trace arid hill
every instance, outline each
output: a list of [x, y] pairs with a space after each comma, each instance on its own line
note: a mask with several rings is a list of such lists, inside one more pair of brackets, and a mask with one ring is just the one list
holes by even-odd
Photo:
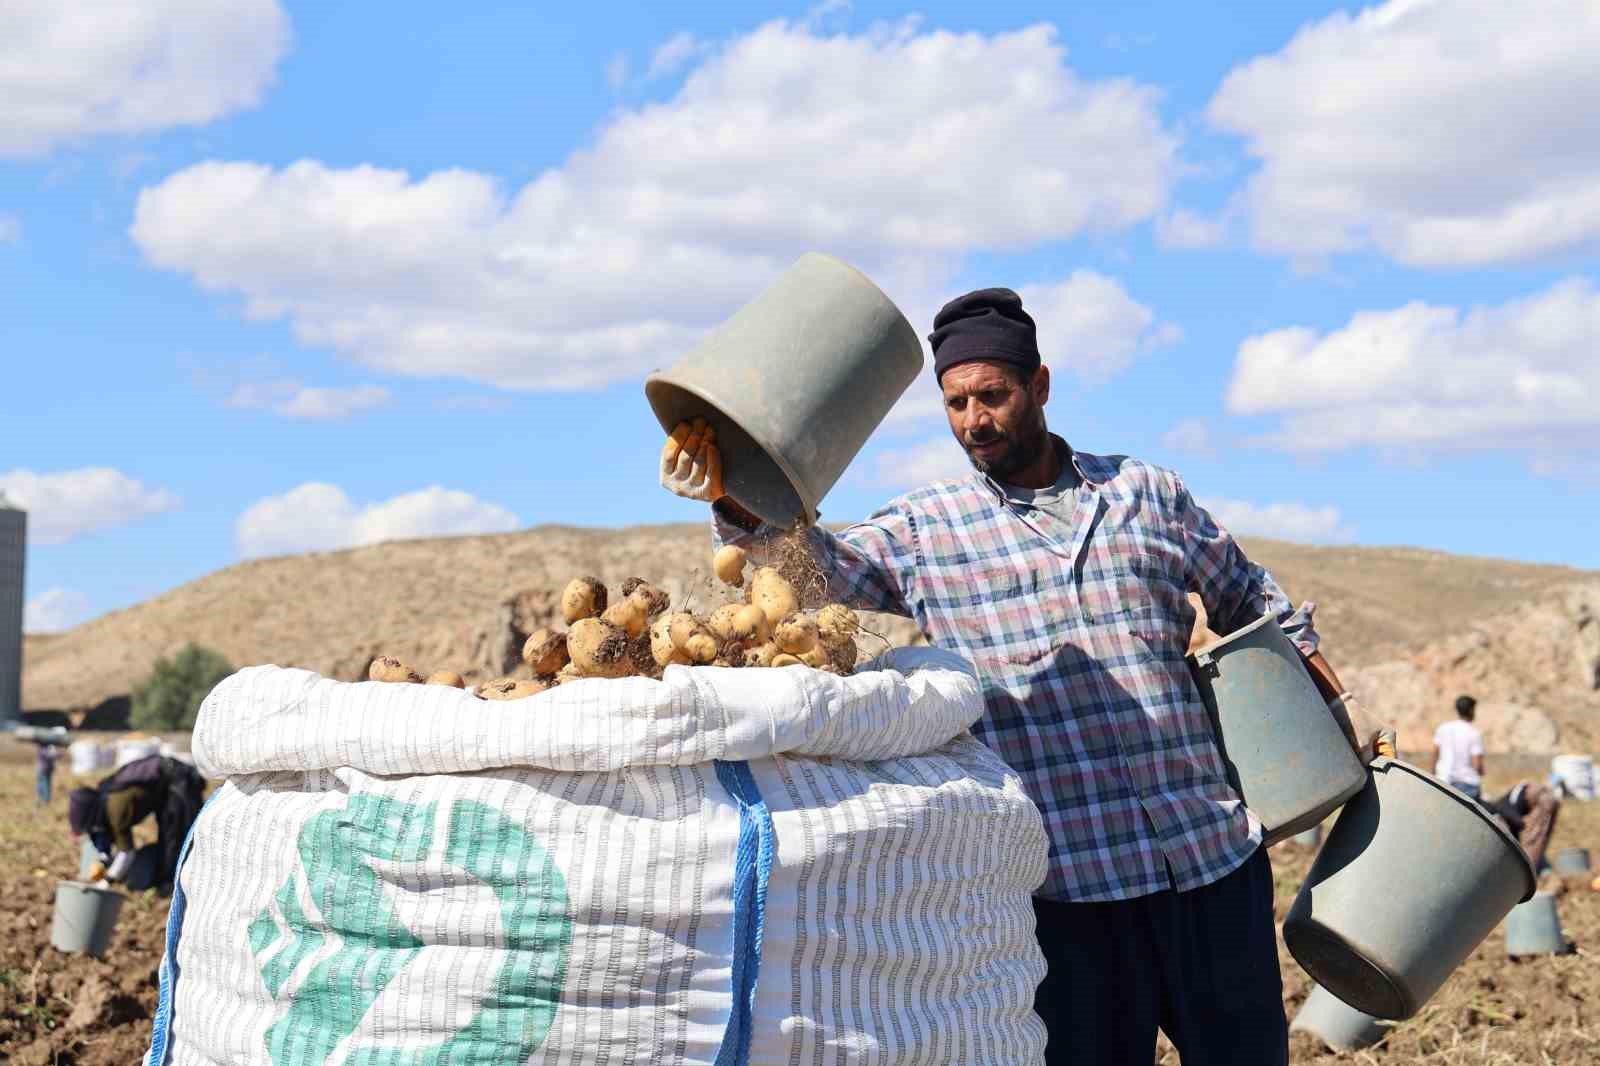
[[[414, 540], [240, 563], [62, 634], [27, 638], [23, 702], [28, 710], [85, 710], [124, 696], [155, 660], [192, 640], [217, 648], [237, 665], [267, 662], [303, 666], [337, 678], [356, 679], [376, 653], [392, 653], [424, 668], [454, 668], [476, 680], [511, 670], [523, 635], [555, 618], [558, 591], [572, 575], [595, 574], [612, 586], [634, 574], [661, 584], [678, 600], [710, 601], [708, 530], [700, 525], [677, 525], [609, 530], [551, 526], [503, 535]], [[1494, 745], [1534, 751], [1593, 741], [1600, 728], [1600, 700], [1594, 689], [1600, 662], [1600, 574], [1412, 549], [1313, 547], [1250, 538], [1245, 546], [1296, 599], [1315, 599], [1326, 653], [1367, 699], [1403, 726], [1403, 745], [1421, 745], [1459, 686], [1472, 687], [1486, 702], [1482, 719]], [[878, 627], [897, 643], [915, 639], [909, 623], [878, 620]]]

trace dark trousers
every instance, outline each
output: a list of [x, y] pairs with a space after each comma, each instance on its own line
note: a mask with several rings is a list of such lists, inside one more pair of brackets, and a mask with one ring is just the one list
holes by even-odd
[[1122, 902], [1068, 903], [1034, 900], [1038, 938], [1049, 969], [1036, 994], [1035, 1007], [1049, 1031], [1046, 1066], [1146, 1066], [1153, 1062], [1158, 1026], [1176, 1046], [1183, 1066], [1287, 1066], [1287, 1031], [1276, 946], [1271, 869], [1265, 849], [1259, 849], [1243, 866], [1214, 883], [1183, 893], [1168, 891]]

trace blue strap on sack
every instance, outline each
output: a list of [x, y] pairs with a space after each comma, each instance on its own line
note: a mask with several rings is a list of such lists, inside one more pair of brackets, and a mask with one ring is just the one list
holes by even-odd
[[715, 1060], [715, 1066], [748, 1066], [751, 1037], [751, 1017], [760, 965], [766, 895], [774, 854], [775, 836], [769, 811], [745, 762], [718, 761], [714, 764], [719, 781], [740, 808], [740, 828], [735, 857], [733, 888], [734, 928], [731, 977], [732, 1007], [726, 1032]]
[[173, 988], [178, 976], [176, 955], [186, 904], [181, 882], [181, 872], [193, 841], [195, 830], [211, 801], [209, 797], [192, 824], [180, 850], [174, 877], [164, 951], [158, 974], [158, 1002], [152, 1028], [151, 1046], [143, 1061], [145, 1066], [163, 1066], [168, 1048], [172, 1008]]

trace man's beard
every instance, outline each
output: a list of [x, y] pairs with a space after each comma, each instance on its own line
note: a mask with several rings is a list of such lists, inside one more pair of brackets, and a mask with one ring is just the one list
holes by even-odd
[[[998, 431], [985, 435], [969, 437], [961, 441], [972, 465], [981, 473], [1003, 482], [1034, 463], [1049, 445], [1049, 437], [1042, 414], [1037, 409], [1020, 436], [1014, 436]], [[1006, 446], [991, 458], [979, 458], [973, 451], [974, 447], [997, 441], [1003, 442]]]

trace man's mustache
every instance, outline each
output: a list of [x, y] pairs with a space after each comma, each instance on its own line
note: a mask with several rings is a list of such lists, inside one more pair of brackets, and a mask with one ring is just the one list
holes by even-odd
[[1006, 434], [996, 431], [985, 432], [977, 432], [969, 434], [965, 437], [965, 443], [968, 448], [985, 445], [1001, 441], [1006, 439]]

